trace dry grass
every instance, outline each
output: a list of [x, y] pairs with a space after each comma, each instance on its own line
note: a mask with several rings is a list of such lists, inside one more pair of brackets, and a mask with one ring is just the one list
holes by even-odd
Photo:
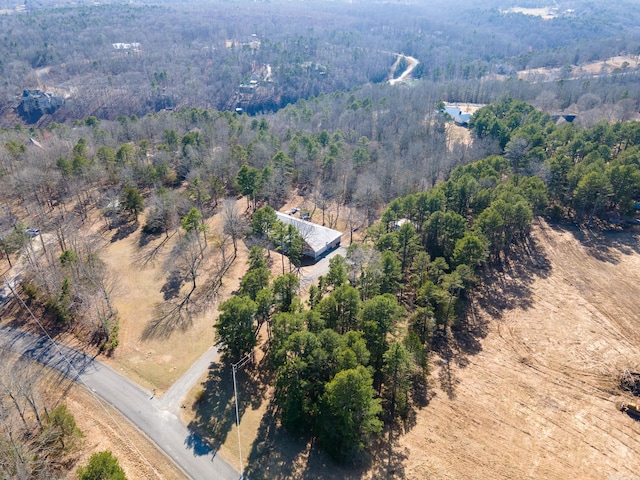
[[[164, 454], [126, 419], [113, 409], [100, 403], [87, 391], [79, 387], [73, 387], [65, 400], [69, 408], [76, 418], [78, 426], [84, 433], [84, 446], [77, 465], [86, 465], [91, 454], [109, 449], [117, 458], [128, 479], [151, 479], [180, 480], [188, 478]], [[74, 478], [75, 468], [70, 472], [68, 478]], [[109, 414], [105, 412], [104, 407], [108, 410]]]
[[[237, 260], [227, 274], [221, 295], [217, 302], [193, 318], [192, 324], [184, 331], [177, 329], [167, 338], [145, 338], [143, 334], [149, 323], [155, 318], [157, 305], [163, 301], [162, 287], [165, 283], [167, 274], [164, 270], [163, 263], [178, 235], [163, 244], [152, 262], [143, 261], [150, 252], [164, 241], [164, 237], [152, 240], [141, 248], [140, 243], [141, 230], [139, 227], [127, 237], [110, 243], [101, 254], [117, 281], [117, 293], [114, 302], [120, 316], [120, 344], [113, 358], [109, 361], [128, 376], [147, 388], [156, 388], [160, 394], [171, 386], [182, 373], [214, 343], [213, 324], [217, 315], [217, 305], [237, 289], [247, 259], [247, 247], [240, 242]], [[210, 229], [208, 234], [212, 239], [221, 229], [220, 216], [215, 216], [207, 221]]]
[[634, 478], [640, 466], [636, 453], [640, 447], [640, 423], [615, 409], [622, 393], [616, 387], [616, 373], [626, 366], [636, 366], [640, 360], [640, 336], [637, 325], [640, 302], [636, 293], [640, 278], [640, 258], [637, 235], [629, 232], [596, 236], [571, 229], [552, 228], [543, 223], [535, 232], [536, 245], [532, 268], [509, 264], [497, 277], [488, 299], [479, 298], [474, 312], [488, 322], [486, 338], [478, 340], [476, 354], [468, 355], [454, 347], [450, 361], [435, 361], [431, 381], [434, 396], [427, 407], [418, 412], [415, 426], [401, 438], [400, 445], [408, 452], [404, 474], [407, 479], [455, 479], [459, 478], [492, 479], [529, 478], [564, 479]]

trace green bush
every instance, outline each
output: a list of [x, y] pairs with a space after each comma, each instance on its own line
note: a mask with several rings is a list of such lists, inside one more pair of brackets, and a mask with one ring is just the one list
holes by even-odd
[[125, 474], [121, 467], [119, 466], [117, 458], [109, 451], [97, 452], [91, 456], [87, 465], [88, 466], [78, 468], [78, 480], [126, 480]]

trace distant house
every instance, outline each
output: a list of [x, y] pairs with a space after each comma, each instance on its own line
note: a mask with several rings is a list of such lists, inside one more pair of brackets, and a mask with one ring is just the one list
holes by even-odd
[[316, 260], [328, 252], [336, 248], [340, 245], [342, 233], [338, 231], [304, 220], [302, 220], [280, 212], [276, 212], [277, 218], [285, 224], [292, 225], [299, 231], [304, 241], [303, 252], [304, 255]]
[[456, 107], [445, 107], [443, 111], [448, 114], [452, 117], [454, 118], [462, 114], [462, 112], [460, 108]]
[[462, 114], [462, 113], [454, 117], [454, 123], [459, 126], [468, 127], [470, 118], [471, 118], [471, 114]]
[[29, 123], [34, 123], [38, 121], [42, 115], [53, 113], [64, 104], [64, 99], [48, 92], [44, 92], [39, 90], [24, 90], [23, 93], [22, 100], [17, 109], [18, 114], [26, 121]]
[[398, 230], [406, 223], [413, 224], [410, 220], [406, 218], [403, 218], [391, 223], [393, 224], [392, 225], [391, 227], [393, 231]]
[[478, 104], [463, 104], [459, 106], [455, 104], [447, 104], [445, 103], [442, 107], [440, 111], [443, 113], [448, 114], [453, 120], [455, 125], [463, 127], [468, 127], [472, 114], [468, 111], [473, 110], [481, 108], [486, 105]]
[[553, 119], [555, 123], [559, 125], [566, 122], [571, 123], [576, 119], [577, 115], [573, 114], [558, 114], [556, 115], [552, 115], [552, 119]]
[[141, 44], [138, 42], [133, 42], [131, 43], [112, 43], [113, 48], [117, 50], [133, 50], [137, 51], [141, 49]]

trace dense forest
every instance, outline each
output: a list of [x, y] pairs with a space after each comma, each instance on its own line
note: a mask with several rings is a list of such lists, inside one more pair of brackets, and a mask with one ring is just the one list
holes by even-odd
[[[537, 99], [540, 107], [561, 110], [578, 103], [586, 93], [598, 98], [584, 99], [580, 109], [602, 103], [615, 104], [624, 99], [636, 99], [638, 39], [636, 9], [626, 3], [574, 5], [570, 2], [557, 6], [557, 17], [549, 20], [519, 13], [508, 13], [500, 3], [477, 6], [470, 2], [393, 5], [382, 3], [356, 2], [312, 2], [286, 3], [286, 9], [277, 2], [213, 2], [202, 5], [192, 2], [143, 4], [125, 3], [47, 7], [46, 2], [30, 2], [26, 11], [13, 11], [8, 3], [0, 20], [3, 41], [0, 45], [0, 111], [4, 119], [18, 103], [23, 89], [40, 89], [65, 98], [65, 105], [52, 116], [57, 121], [93, 116], [109, 120], [121, 115], [141, 115], [167, 108], [213, 108], [227, 110], [242, 108], [248, 112], [273, 111], [298, 100], [359, 86], [384, 83], [390, 76], [396, 53], [411, 55], [420, 61], [412, 76], [420, 81], [415, 88], [445, 100], [490, 103], [505, 92], [532, 103]], [[608, 59], [617, 55], [629, 55], [628, 66], [618, 72], [571, 74], [571, 67]], [[561, 69], [553, 82], [517, 82], [519, 72], [543, 67]], [[3, 125], [9, 125], [16, 120], [9, 115]], [[40, 123], [52, 121], [47, 115]]]

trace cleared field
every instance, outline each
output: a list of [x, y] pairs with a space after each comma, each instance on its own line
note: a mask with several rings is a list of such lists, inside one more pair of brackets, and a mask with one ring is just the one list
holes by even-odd
[[616, 409], [616, 402], [625, 399], [616, 387], [615, 375], [625, 367], [636, 368], [640, 363], [639, 298], [636, 291], [640, 282], [640, 259], [637, 234], [627, 232], [590, 236], [577, 230], [554, 228], [542, 222], [535, 230], [535, 248], [529, 267], [508, 267], [496, 277], [497, 283], [490, 296], [478, 299], [476, 311], [478, 322], [486, 322], [487, 334], [476, 346], [479, 351], [475, 354], [453, 351], [448, 363], [445, 358], [436, 361], [440, 366], [431, 376], [434, 396], [427, 407], [419, 412], [415, 426], [400, 439], [400, 449], [405, 456], [402, 476], [409, 479], [512, 478], [581, 479], [636, 478], [640, 465], [640, 423]]

